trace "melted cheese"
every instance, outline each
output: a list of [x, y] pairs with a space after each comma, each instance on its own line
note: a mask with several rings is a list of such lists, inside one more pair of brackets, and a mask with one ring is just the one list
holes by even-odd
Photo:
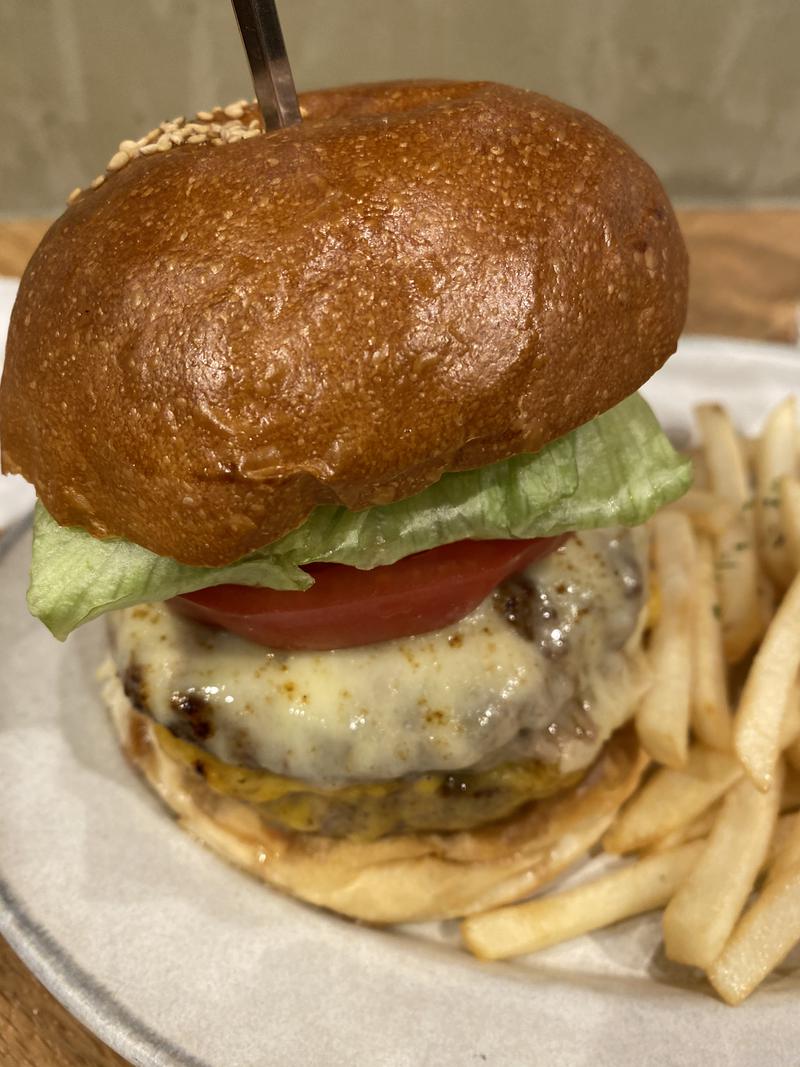
[[116, 663], [133, 703], [181, 737], [196, 743], [221, 760], [311, 782], [336, 785], [471, 768], [483, 769], [505, 762], [532, 759], [556, 765], [564, 775], [588, 766], [608, 735], [628, 717], [645, 684], [639, 651], [639, 622], [646, 593], [640, 580], [642, 539], [640, 532], [594, 531], [577, 535], [556, 553], [526, 570], [533, 624], [527, 634], [497, 597], [489, 597], [461, 622], [433, 633], [364, 647], [323, 652], [277, 652], [179, 617], [162, 604], [127, 609], [110, 617]]
[[159, 745], [172, 759], [203, 779], [215, 794], [254, 806], [270, 824], [286, 830], [321, 833], [328, 836], [372, 841], [389, 833], [465, 831], [512, 814], [523, 804], [550, 796], [575, 784], [582, 774], [564, 776], [556, 764], [544, 764], [534, 761], [503, 765], [476, 773], [428, 774], [334, 787], [324, 787], [265, 771], [226, 764], [189, 742], [180, 739], [161, 724], [151, 724]]

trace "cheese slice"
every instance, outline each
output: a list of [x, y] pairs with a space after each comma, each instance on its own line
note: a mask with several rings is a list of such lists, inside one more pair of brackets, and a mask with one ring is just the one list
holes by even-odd
[[140, 606], [115, 613], [110, 619], [116, 666], [131, 701], [178, 737], [196, 745], [223, 762], [330, 787], [534, 761], [556, 767], [566, 776], [589, 766], [604, 741], [630, 714], [647, 681], [640, 651], [641, 610], [646, 600], [644, 531], [604, 530], [584, 532], [501, 588], [458, 623], [433, 633], [370, 646], [324, 652], [271, 651], [235, 636], [179, 617], [163, 604]]

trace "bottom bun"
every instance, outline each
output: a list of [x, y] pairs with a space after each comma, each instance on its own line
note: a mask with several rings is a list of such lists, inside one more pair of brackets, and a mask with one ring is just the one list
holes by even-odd
[[630, 726], [616, 733], [608, 742], [584, 781], [554, 797], [532, 803], [510, 818], [473, 832], [392, 835], [372, 842], [358, 842], [276, 830], [265, 823], [253, 806], [215, 793], [198, 774], [172, 758], [160, 744], [155, 723], [130, 705], [110, 659], [100, 671], [105, 699], [124, 751], [188, 831], [220, 855], [276, 888], [311, 903], [360, 920], [380, 924], [460, 917], [524, 898], [588, 852], [606, 830], [620, 806], [635, 789], [647, 762]]

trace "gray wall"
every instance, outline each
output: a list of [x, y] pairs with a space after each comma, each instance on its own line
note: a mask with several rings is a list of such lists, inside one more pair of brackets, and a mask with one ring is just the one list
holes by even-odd
[[[800, 196], [800, 0], [281, 0], [282, 19], [296, 78], [300, 88], [353, 81], [426, 75], [497, 79], [544, 91], [590, 111], [621, 133], [656, 167], [673, 195], [685, 200], [793, 199]], [[143, 134], [159, 120], [252, 94], [229, 0], [2, 0], [0, 7], [0, 116], [4, 146], [0, 156], [0, 213], [41, 214], [59, 209], [67, 192], [99, 172], [121, 139]]]

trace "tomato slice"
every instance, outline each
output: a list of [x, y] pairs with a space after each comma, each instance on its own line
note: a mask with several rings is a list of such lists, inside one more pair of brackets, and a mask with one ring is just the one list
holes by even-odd
[[566, 537], [525, 540], [460, 541], [406, 557], [392, 565], [363, 570], [339, 564], [312, 564], [304, 568], [316, 581], [308, 591], [282, 591], [238, 585], [221, 585], [176, 597], [169, 603], [180, 613], [210, 625], [220, 627], [267, 647], [292, 650], [324, 650], [365, 645], [439, 629], [467, 615], [505, 578], [557, 548]]

